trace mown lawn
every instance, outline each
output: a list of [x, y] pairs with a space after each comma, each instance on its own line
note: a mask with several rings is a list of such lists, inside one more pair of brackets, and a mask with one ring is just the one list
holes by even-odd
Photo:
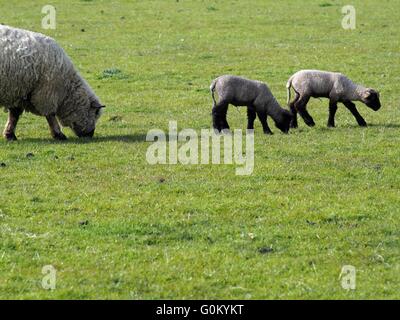
[[[63, 129], [70, 139], [62, 143], [51, 141], [45, 119], [25, 114], [19, 124], [16, 143], [0, 142], [0, 233], [0, 299], [62, 298], [187, 299], [207, 298], [250, 299], [276, 298], [281, 299], [346, 299], [399, 298], [400, 276], [400, 105], [399, 1], [352, 1], [357, 11], [357, 28], [352, 31], [341, 28], [343, 1], [318, 0], [306, 1], [227, 0], [211, 1], [51, 1], [57, 7], [57, 30], [41, 30], [41, 8], [49, 2], [21, 0], [17, 2], [1, 1], [0, 23], [45, 33], [55, 38], [64, 48], [107, 107], [92, 141], [77, 140], [69, 129]], [[284, 136], [274, 127], [275, 136], [263, 136], [260, 124], [256, 121], [255, 166], [252, 176], [235, 176], [235, 165], [148, 165], [145, 156], [150, 143], [145, 141], [146, 133], [153, 128], [168, 130], [168, 120], [178, 121], [179, 129], [192, 128], [199, 132], [211, 125], [211, 100], [208, 87], [212, 79], [221, 74], [235, 74], [266, 81], [283, 106], [286, 101], [286, 81], [294, 71], [308, 68], [341, 71], [356, 81], [380, 90], [383, 108], [376, 113], [358, 103], [359, 110], [369, 124], [369, 128], [359, 128], [349, 112], [339, 106], [336, 129], [326, 129], [327, 101], [312, 100], [308, 107], [318, 125], [310, 129], [300, 120], [300, 128]], [[357, 271], [357, 290], [345, 291], [339, 277], [343, 265], [353, 265]], [[57, 269], [57, 289], [52, 291], [42, 289], [42, 268], [51, 264]], [[245, 129], [247, 111], [231, 107], [228, 115], [232, 128]], [[7, 114], [1, 113], [0, 120], [5, 123]]]

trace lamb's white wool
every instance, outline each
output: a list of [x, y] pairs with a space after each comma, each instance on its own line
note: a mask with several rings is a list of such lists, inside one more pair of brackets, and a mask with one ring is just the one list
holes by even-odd
[[293, 75], [288, 81], [287, 85], [288, 93], [288, 104], [290, 100], [290, 86], [298, 93], [302, 95], [312, 94], [316, 96], [329, 98], [338, 101], [342, 100], [359, 101], [363, 101], [363, 96], [368, 89], [361, 85], [356, 84], [343, 74], [334, 72], [330, 72], [315, 70], [301, 70]]
[[[334, 118], [337, 107], [337, 103], [341, 102], [349, 109], [356, 118], [360, 125], [366, 125], [365, 121], [358, 112], [352, 101], [361, 101], [369, 107], [376, 111], [381, 107], [379, 99], [379, 93], [375, 90], [355, 83], [343, 74], [339, 73], [314, 70], [301, 70], [293, 75], [287, 82], [288, 102], [290, 106], [291, 110], [294, 116], [298, 111], [308, 125], [313, 126], [314, 122], [312, 118], [305, 109], [310, 97], [318, 98], [321, 97], [330, 99], [330, 116], [328, 122], [328, 126], [334, 126]], [[290, 99], [291, 87], [295, 92], [296, 96], [293, 102], [290, 103]], [[292, 128], [297, 126], [296, 117], [293, 118]]]
[[5, 26], [0, 26], [0, 105], [4, 106], [7, 110], [20, 112], [24, 110], [46, 117], [56, 116], [62, 125], [71, 127], [77, 135], [84, 136], [94, 132], [96, 122], [100, 115], [101, 103], [87, 83], [79, 74], [64, 51], [53, 39], [41, 34]]

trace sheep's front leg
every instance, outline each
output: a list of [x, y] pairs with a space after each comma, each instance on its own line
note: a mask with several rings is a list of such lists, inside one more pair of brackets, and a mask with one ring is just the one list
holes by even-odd
[[261, 111], [262, 112], [257, 112], [258, 117], [263, 127], [263, 130], [265, 134], [273, 135], [271, 134], [273, 134], [271, 130], [268, 125], [267, 120], [267, 115], [266, 113]]
[[309, 96], [303, 96], [295, 103], [295, 107], [306, 124], [307, 125], [311, 127], [315, 126], [315, 123], [313, 119], [306, 109], [307, 104], [310, 98]]
[[247, 116], [248, 120], [247, 129], [252, 130], [254, 129], [254, 122], [256, 118], [256, 113], [253, 107], [252, 108], [251, 106], [247, 108]]
[[331, 101], [330, 100], [329, 107], [329, 116], [327, 126], [330, 127], [335, 127], [335, 116], [337, 109], [337, 102]]
[[10, 109], [9, 108], [8, 119], [3, 134], [6, 140], [11, 141], [16, 141], [17, 139], [16, 134], [15, 136], [15, 131], [19, 118], [23, 111], [22, 109], [14, 108]]
[[347, 102], [343, 102], [343, 103], [350, 112], [352, 113], [356, 120], [359, 126], [366, 127], [367, 125], [366, 121], [364, 119], [360, 114], [357, 109], [355, 104], [350, 101], [345, 101]]
[[46, 116], [47, 121], [49, 125], [51, 134], [54, 139], [59, 140], [67, 140], [67, 138], [62, 132], [58, 122], [55, 116], [56, 115], [48, 115], [50, 116]]

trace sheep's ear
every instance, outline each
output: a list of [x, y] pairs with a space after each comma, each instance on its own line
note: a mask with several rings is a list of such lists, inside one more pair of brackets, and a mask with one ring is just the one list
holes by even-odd
[[101, 104], [97, 101], [93, 101], [91, 104], [91, 108], [97, 109], [101, 109], [106, 107], [105, 106]]
[[371, 93], [372, 92], [368, 89], [366, 90], [365, 91], [362, 96], [365, 100], [366, 99], [370, 97]]

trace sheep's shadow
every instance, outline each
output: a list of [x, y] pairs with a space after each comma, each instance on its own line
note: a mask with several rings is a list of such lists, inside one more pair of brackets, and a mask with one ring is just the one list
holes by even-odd
[[[318, 130], [323, 131], [331, 132], [332, 130], [343, 129], [361, 129], [359, 130], [370, 128], [378, 128], [395, 129], [400, 128], [400, 122], [399, 124], [393, 123], [382, 124], [374, 123], [368, 123], [366, 127], [362, 127], [357, 124], [358, 123], [352, 124], [341, 125], [340, 123], [333, 128], [325, 126], [318, 127]], [[294, 129], [290, 129], [293, 130], [303, 131], [301, 130], [307, 127], [305, 125], [304, 128], [298, 127], [300, 128]]]
[[[366, 128], [384, 128], [393, 129], [400, 128], [400, 124], [394, 123], [387, 123], [383, 124], [379, 123], [368, 123]], [[345, 127], [349, 128], [363, 128], [365, 127], [360, 127], [359, 125], [355, 123], [356, 124], [350, 124]]]
[[58, 144], [89, 144], [107, 142], [118, 142], [131, 143], [146, 142], [146, 134], [127, 134], [125, 135], [98, 136], [91, 138], [85, 138], [71, 137], [66, 140], [60, 141], [55, 140], [50, 138], [21, 138], [17, 141], [20, 143], [35, 143]]
[[368, 124], [369, 127], [375, 127], [380, 128], [378, 127], [385, 128], [400, 128], [400, 124], [396, 123], [389, 123], [385, 124]]

